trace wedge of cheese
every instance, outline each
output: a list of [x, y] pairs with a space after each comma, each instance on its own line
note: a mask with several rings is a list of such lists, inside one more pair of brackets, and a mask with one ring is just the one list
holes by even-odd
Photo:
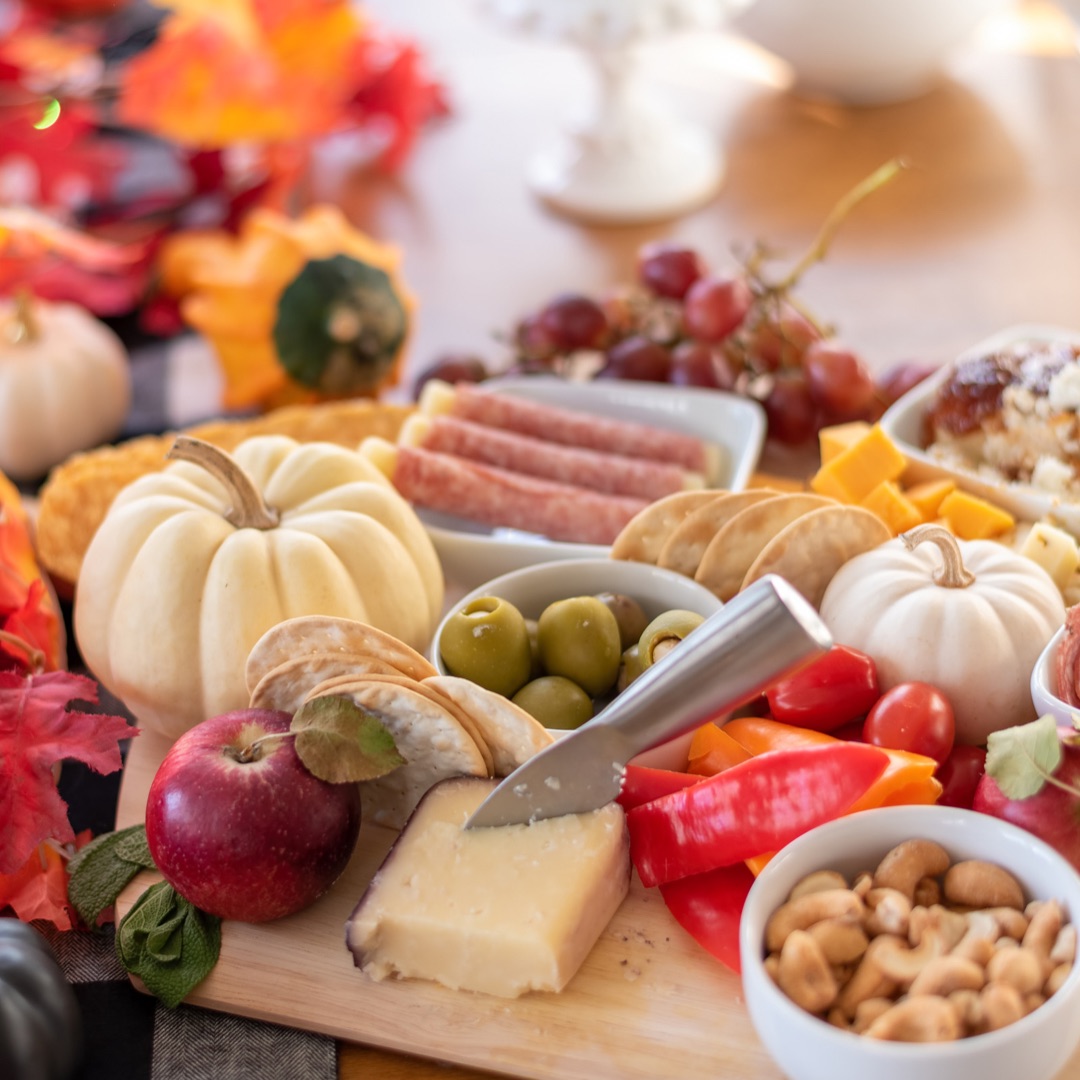
[[576, 972], [628, 892], [630, 873], [629, 849], [623, 809], [614, 804], [588, 814], [569, 815], [519, 826], [465, 830], [463, 824], [497, 782], [464, 776], [440, 782], [426, 794], [347, 922], [346, 939], [357, 966], [376, 981], [391, 976], [432, 980], [450, 988], [476, 991], [511, 998], [533, 990], [560, 991]]

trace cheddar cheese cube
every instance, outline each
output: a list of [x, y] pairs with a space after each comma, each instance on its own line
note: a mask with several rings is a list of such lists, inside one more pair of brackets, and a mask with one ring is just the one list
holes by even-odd
[[939, 507], [939, 514], [946, 519], [952, 532], [961, 539], [990, 539], [1001, 535], [1015, 526], [1015, 520], [1011, 514], [983, 499], [963, 491], [955, 490], [945, 497]]
[[923, 523], [925, 519], [920, 511], [907, 497], [895, 481], [887, 480], [878, 485], [858, 504], [874, 513], [884, 521], [894, 536]]
[[1045, 522], [1037, 522], [1031, 528], [1019, 549], [1021, 554], [1035, 562], [1050, 574], [1058, 588], [1064, 590], [1080, 567], [1080, 550], [1074, 537], [1064, 530]]
[[835, 498], [843, 503], [858, 504], [884, 481], [897, 480], [906, 468], [906, 460], [879, 425], [874, 424], [869, 431], [821, 467], [810, 480], [810, 488], [817, 493]]
[[870, 432], [871, 426], [867, 421], [853, 421], [846, 423], [822, 428], [819, 433], [819, 446], [821, 463], [826, 464], [864, 437]]
[[924, 522], [931, 522], [937, 517], [942, 501], [957, 488], [954, 480], [948, 479], [942, 479], [922, 482], [908, 487], [904, 493], [906, 497], [919, 511]]

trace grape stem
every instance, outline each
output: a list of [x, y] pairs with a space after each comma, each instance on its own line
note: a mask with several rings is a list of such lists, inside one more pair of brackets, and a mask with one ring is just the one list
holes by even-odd
[[837, 231], [849, 214], [860, 202], [896, 177], [907, 164], [904, 159], [894, 157], [858, 183], [837, 202], [827, 216], [812, 244], [785, 277], [771, 287], [775, 292], [784, 293], [792, 289], [810, 266], [825, 259]]

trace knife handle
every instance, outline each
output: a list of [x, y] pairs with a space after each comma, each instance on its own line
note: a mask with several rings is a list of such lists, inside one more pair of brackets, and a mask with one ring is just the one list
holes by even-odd
[[832, 646], [832, 637], [812, 605], [786, 580], [769, 574], [735, 596], [665, 656], [648, 668], [588, 725], [613, 728], [626, 743], [628, 758], [688, 732], [754, 698], [776, 679]]

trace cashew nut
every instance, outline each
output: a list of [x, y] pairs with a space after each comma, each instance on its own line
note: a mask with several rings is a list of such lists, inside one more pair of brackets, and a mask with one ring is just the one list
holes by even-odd
[[894, 888], [882, 887], [871, 889], [864, 899], [871, 912], [867, 920], [867, 931], [872, 934], [882, 933], [907, 936], [912, 908], [912, 903], [909, 897]]
[[860, 1033], [864, 1031], [883, 1014], [893, 1007], [894, 1003], [890, 997], [873, 997], [865, 1000], [856, 1007], [853, 1021], [851, 1026], [853, 1031]]
[[1064, 913], [1060, 904], [1055, 900], [1049, 900], [1041, 903], [1036, 907], [1029, 905], [1029, 922], [1022, 939], [1023, 948], [1037, 954], [1045, 963], [1050, 964], [1050, 953], [1055, 944], [1064, 922]]
[[946, 952], [952, 950], [962, 939], [968, 931], [967, 917], [939, 905], [934, 905], [928, 908], [918, 907], [913, 908], [909, 923], [908, 938], [911, 945], [916, 946], [920, 943], [924, 934], [931, 928], [942, 937]]
[[880, 943], [897, 939], [880, 937], [873, 940], [849, 981], [841, 989], [836, 1004], [847, 1017], [853, 1018], [859, 1005], [870, 998], [879, 997], [888, 997], [896, 990], [896, 983], [884, 974], [873, 956], [875, 948], [881, 949]]
[[1009, 907], [992, 907], [985, 910], [998, 922], [1001, 933], [1005, 938], [1014, 939], [1018, 944], [1023, 938], [1028, 928], [1028, 920], [1022, 912]]
[[913, 900], [915, 905], [926, 907], [940, 904], [942, 897], [941, 887], [937, 879], [932, 877], [923, 877], [917, 884], [914, 891]]
[[1022, 947], [998, 948], [985, 967], [988, 982], [1009, 984], [1022, 996], [1041, 990], [1045, 979], [1045, 969], [1044, 962], [1037, 954]]
[[1003, 868], [983, 860], [970, 859], [955, 863], [945, 871], [943, 886], [945, 898], [953, 904], [976, 908], [1006, 907], [1022, 912], [1025, 905], [1023, 889], [1015, 877]]
[[946, 997], [958, 990], [981, 990], [986, 980], [983, 968], [973, 961], [960, 957], [948, 955], [931, 959], [912, 982], [908, 991], [910, 996], [933, 995]]
[[820, 948], [812, 937], [804, 930], [794, 930], [787, 936], [780, 953], [777, 975], [778, 985], [790, 999], [811, 1013], [822, 1013], [832, 1005], [838, 995], [838, 986], [827, 961]]
[[779, 951], [789, 934], [795, 930], [804, 930], [823, 919], [849, 916], [862, 917], [865, 905], [856, 894], [848, 889], [828, 889], [819, 892], [815, 892], [787, 902], [777, 909], [770, 918], [765, 928], [765, 944], [768, 951]]
[[1073, 924], [1068, 924], [1062, 927], [1051, 949], [1049, 956], [1050, 961], [1056, 964], [1071, 964], [1075, 961], [1077, 945], [1077, 930]]
[[981, 1019], [973, 1028], [980, 1033], [999, 1029], [1017, 1021], [1025, 1015], [1022, 998], [1014, 988], [1004, 984], [990, 983], [985, 986], [980, 995]]
[[1072, 970], [1072, 963], [1060, 963], [1052, 969], [1047, 977], [1043, 987], [1043, 993], [1049, 997], [1056, 993], [1062, 986]]
[[874, 886], [897, 889], [910, 899], [914, 897], [915, 890], [919, 882], [926, 877], [936, 877], [946, 872], [951, 861], [947, 851], [937, 842], [924, 839], [913, 839], [901, 843], [889, 851], [880, 862], [873, 876]]
[[872, 943], [876, 948], [868, 949], [868, 953], [884, 976], [904, 988], [908, 987], [931, 960], [945, 955], [949, 949], [939, 929], [929, 926], [925, 931], [918, 945], [912, 949], [903, 939], [888, 937], [878, 937]]
[[820, 870], [811, 873], [799, 881], [791, 890], [788, 896], [789, 901], [798, 899], [802, 896], [831, 889], [848, 889], [848, 884], [843, 875], [835, 871], [827, 870]]
[[885, 1040], [911, 1042], [938, 1042], [958, 1040], [963, 1033], [960, 1017], [954, 1005], [944, 997], [906, 998], [879, 1016], [864, 1032], [865, 1036]]
[[829, 963], [835, 965], [851, 964], [860, 959], [868, 946], [869, 938], [858, 920], [851, 918], [830, 918], [812, 925], [808, 931], [818, 944]]

